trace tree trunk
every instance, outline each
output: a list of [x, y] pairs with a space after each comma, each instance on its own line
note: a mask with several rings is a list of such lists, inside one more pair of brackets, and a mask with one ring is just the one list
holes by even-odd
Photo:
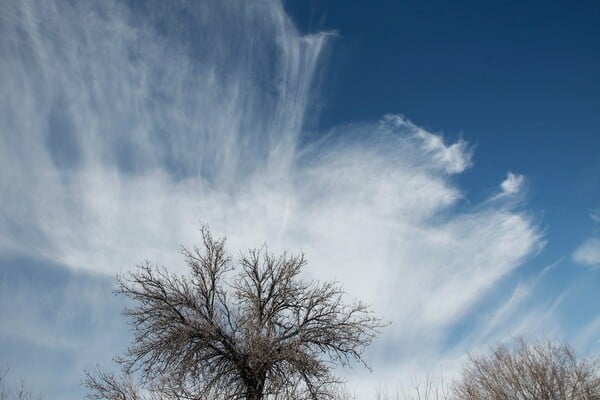
[[261, 377], [253, 381], [251, 384], [247, 385], [246, 400], [262, 400], [264, 395], [264, 390], [265, 378]]

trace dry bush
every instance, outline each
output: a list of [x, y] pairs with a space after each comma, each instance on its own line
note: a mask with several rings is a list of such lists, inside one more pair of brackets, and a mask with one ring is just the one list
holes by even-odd
[[392, 396], [384, 392], [377, 393], [377, 400], [600, 400], [600, 370], [598, 360], [590, 358], [578, 358], [572, 348], [567, 345], [559, 345], [547, 340], [539, 340], [528, 342], [523, 339], [516, 339], [512, 346], [498, 345], [487, 355], [470, 354], [460, 376], [449, 384], [445, 384], [442, 378], [429, 375], [423, 380], [415, 379], [413, 385]]
[[578, 359], [572, 348], [567, 345], [558, 345], [546, 340], [539, 340], [529, 343], [522, 339], [518, 339], [513, 347], [498, 345], [490, 355], [482, 356], [470, 355], [469, 360], [462, 373], [462, 377], [453, 384], [453, 394], [458, 399], [473, 400], [600, 400], [600, 376], [597, 361], [588, 358]]

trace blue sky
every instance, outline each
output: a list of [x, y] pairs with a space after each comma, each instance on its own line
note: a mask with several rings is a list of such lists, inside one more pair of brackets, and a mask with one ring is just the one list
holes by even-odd
[[114, 275], [148, 259], [178, 272], [185, 271], [177, 248], [198, 241], [200, 222], [209, 223], [215, 234], [227, 236], [232, 253], [268, 243], [272, 250], [304, 251], [309, 261], [307, 277], [340, 280], [350, 295], [369, 301], [378, 313], [392, 322], [367, 354], [373, 373], [358, 368], [340, 371], [359, 398], [372, 398], [379, 387], [394, 391], [414, 377], [433, 371], [456, 375], [467, 351], [480, 351], [515, 336], [545, 336], [571, 342], [579, 352], [600, 352], [600, 123], [596, 114], [600, 106], [600, 6], [594, 2], [535, 4], [531, 2], [429, 2], [255, 1], [185, 1], [78, 2], [5, 1], [0, 15], [0, 363], [10, 365], [14, 381], [21, 376], [50, 399], [81, 398], [83, 368], [111, 367], [111, 358], [124, 350], [130, 337], [120, 313], [122, 300], [111, 295]]

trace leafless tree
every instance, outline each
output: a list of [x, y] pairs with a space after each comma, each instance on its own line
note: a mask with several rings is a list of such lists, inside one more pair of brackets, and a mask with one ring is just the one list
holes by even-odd
[[189, 276], [172, 274], [147, 262], [135, 271], [117, 278], [117, 292], [131, 299], [133, 305], [124, 311], [132, 326], [134, 338], [125, 355], [117, 360], [122, 369], [123, 377], [100, 372], [88, 374], [87, 383], [90, 399], [132, 399], [155, 398], [190, 399], [236, 399], [259, 400], [264, 398], [319, 399], [334, 397], [340, 380], [332, 374], [331, 367], [355, 361], [368, 367], [362, 357], [363, 352], [384, 325], [362, 302], [345, 304], [341, 287], [335, 283], [302, 280], [300, 273], [306, 262], [303, 255], [272, 256], [265, 248], [250, 251], [234, 263], [226, 251], [224, 239], [215, 240], [204, 226], [202, 230], [203, 248], [181, 249], [189, 270]]
[[578, 359], [572, 349], [566, 345], [557, 345], [549, 341], [540, 340], [529, 343], [520, 338], [512, 348], [501, 344], [488, 356], [470, 356], [468, 364], [464, 368], [461, 379], [455, 382], [452, 390], [457, 399], [474, 400], [600, 400], [600, 376], [597, 361], [586, 358]]
[[420, 380], [415, 377], [413, 380], [412, 386], [409, 391], [405, 392], [403, 396], [403, 400], [451, 400], [452, 398], [449, 388], [445, 383], [443, 375], [436, 376], [430, 373]]
[[443, 374], [436, 375], [430, 372], [422, 376], [414, 375], [412, 380], [409, 385], [401, 386], [399, 390], [391, 392], [384, 388], [380, 388], [376, 394], [376, 400], [455, 400], [451, 393], [450, 386], [446, 384]]
[[26, 386], [24, 380], [21, 380], [19, 387], [15, 389], [7, 387], [6, 382], [6, 378], [9, 370], [8, 367], [0, 366], [0, 400], [24, 400], [41, 399], [41, 396], [34, 397], [32, 393]]

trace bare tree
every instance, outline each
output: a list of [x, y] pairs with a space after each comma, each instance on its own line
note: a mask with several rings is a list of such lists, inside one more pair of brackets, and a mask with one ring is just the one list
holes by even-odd
[[39, 396], [34, 397], [32, 393], [26, 386], [24, 380], [21, 380], [19, 387], [15, 389], [7, 387], [6, 382], [6, 378], [10, 368], [4, 366], [0, 366], [0, 400], [27, 400], [40, 399], [43, 397]]
[[446, 384], [443, 374], [436, 374], [429, 372], [423, 376], [419, 376], [415, 373], [410, 384], [402, 386], [394, 392], [390, 392], [385, 388], [380, 388], [376, 393], [376, 400], [453, 400], [450, 386]]
[[[340, 381], [331, 372], [331, 367], [355, 361], [367, 366], [361, 355], [384, 324], [362, 303], [344, 304], [342, 287], [334, 283], [306, 282], [299, 275], [306, 262], [303, 255], [272, 256], [264, 249], [251, 250], [235, 264], [226, 251], [224, 239], [214, 240], [207, 228], [202, 227], [203, 247], [191, 250], [181, 249], [190, 272], [187, 276], [172, 274], [147, 262], [131, 273], [117, 278], [117, 292], [131, 298], [133, 306], [123, 312], [130, 320], [134, 335], [133, 341], [125, 355], [117, 360], [123, 371], [123, 378], [101, 372], [88, 375], [86, 383], [91, 391], [88, 397], [92, 399], [140, 399], [145, 398], [206, 399], [210, 398], [259, 400], [264, 398], [317, 399], [333, 397]], [[140, 385], [134, 384], [134, 375]]]
[[413, 380], [412, 386], [409, 391], [403, 393], [403, 400], [450, 400], [452, 399], [450, 391], [448, 387], [445, 383], [443, 375], [437, 376], [431, 373], [427, 373], [424, 378], [420, 380], [415, 377]]
[[549, 341], [540, 340], [530, 343], [520, 338], [513, 348], [500, 345], [488, 356], [470, 356], [468, 364], [464, 368], [461, 379], [455, 382], [452, 390], [457, 399], [474, 400], [600, 400], [600, 376], [597, 362], [590, 359], [578, 359], [572, 349], [566, 345], [557, 345]]

